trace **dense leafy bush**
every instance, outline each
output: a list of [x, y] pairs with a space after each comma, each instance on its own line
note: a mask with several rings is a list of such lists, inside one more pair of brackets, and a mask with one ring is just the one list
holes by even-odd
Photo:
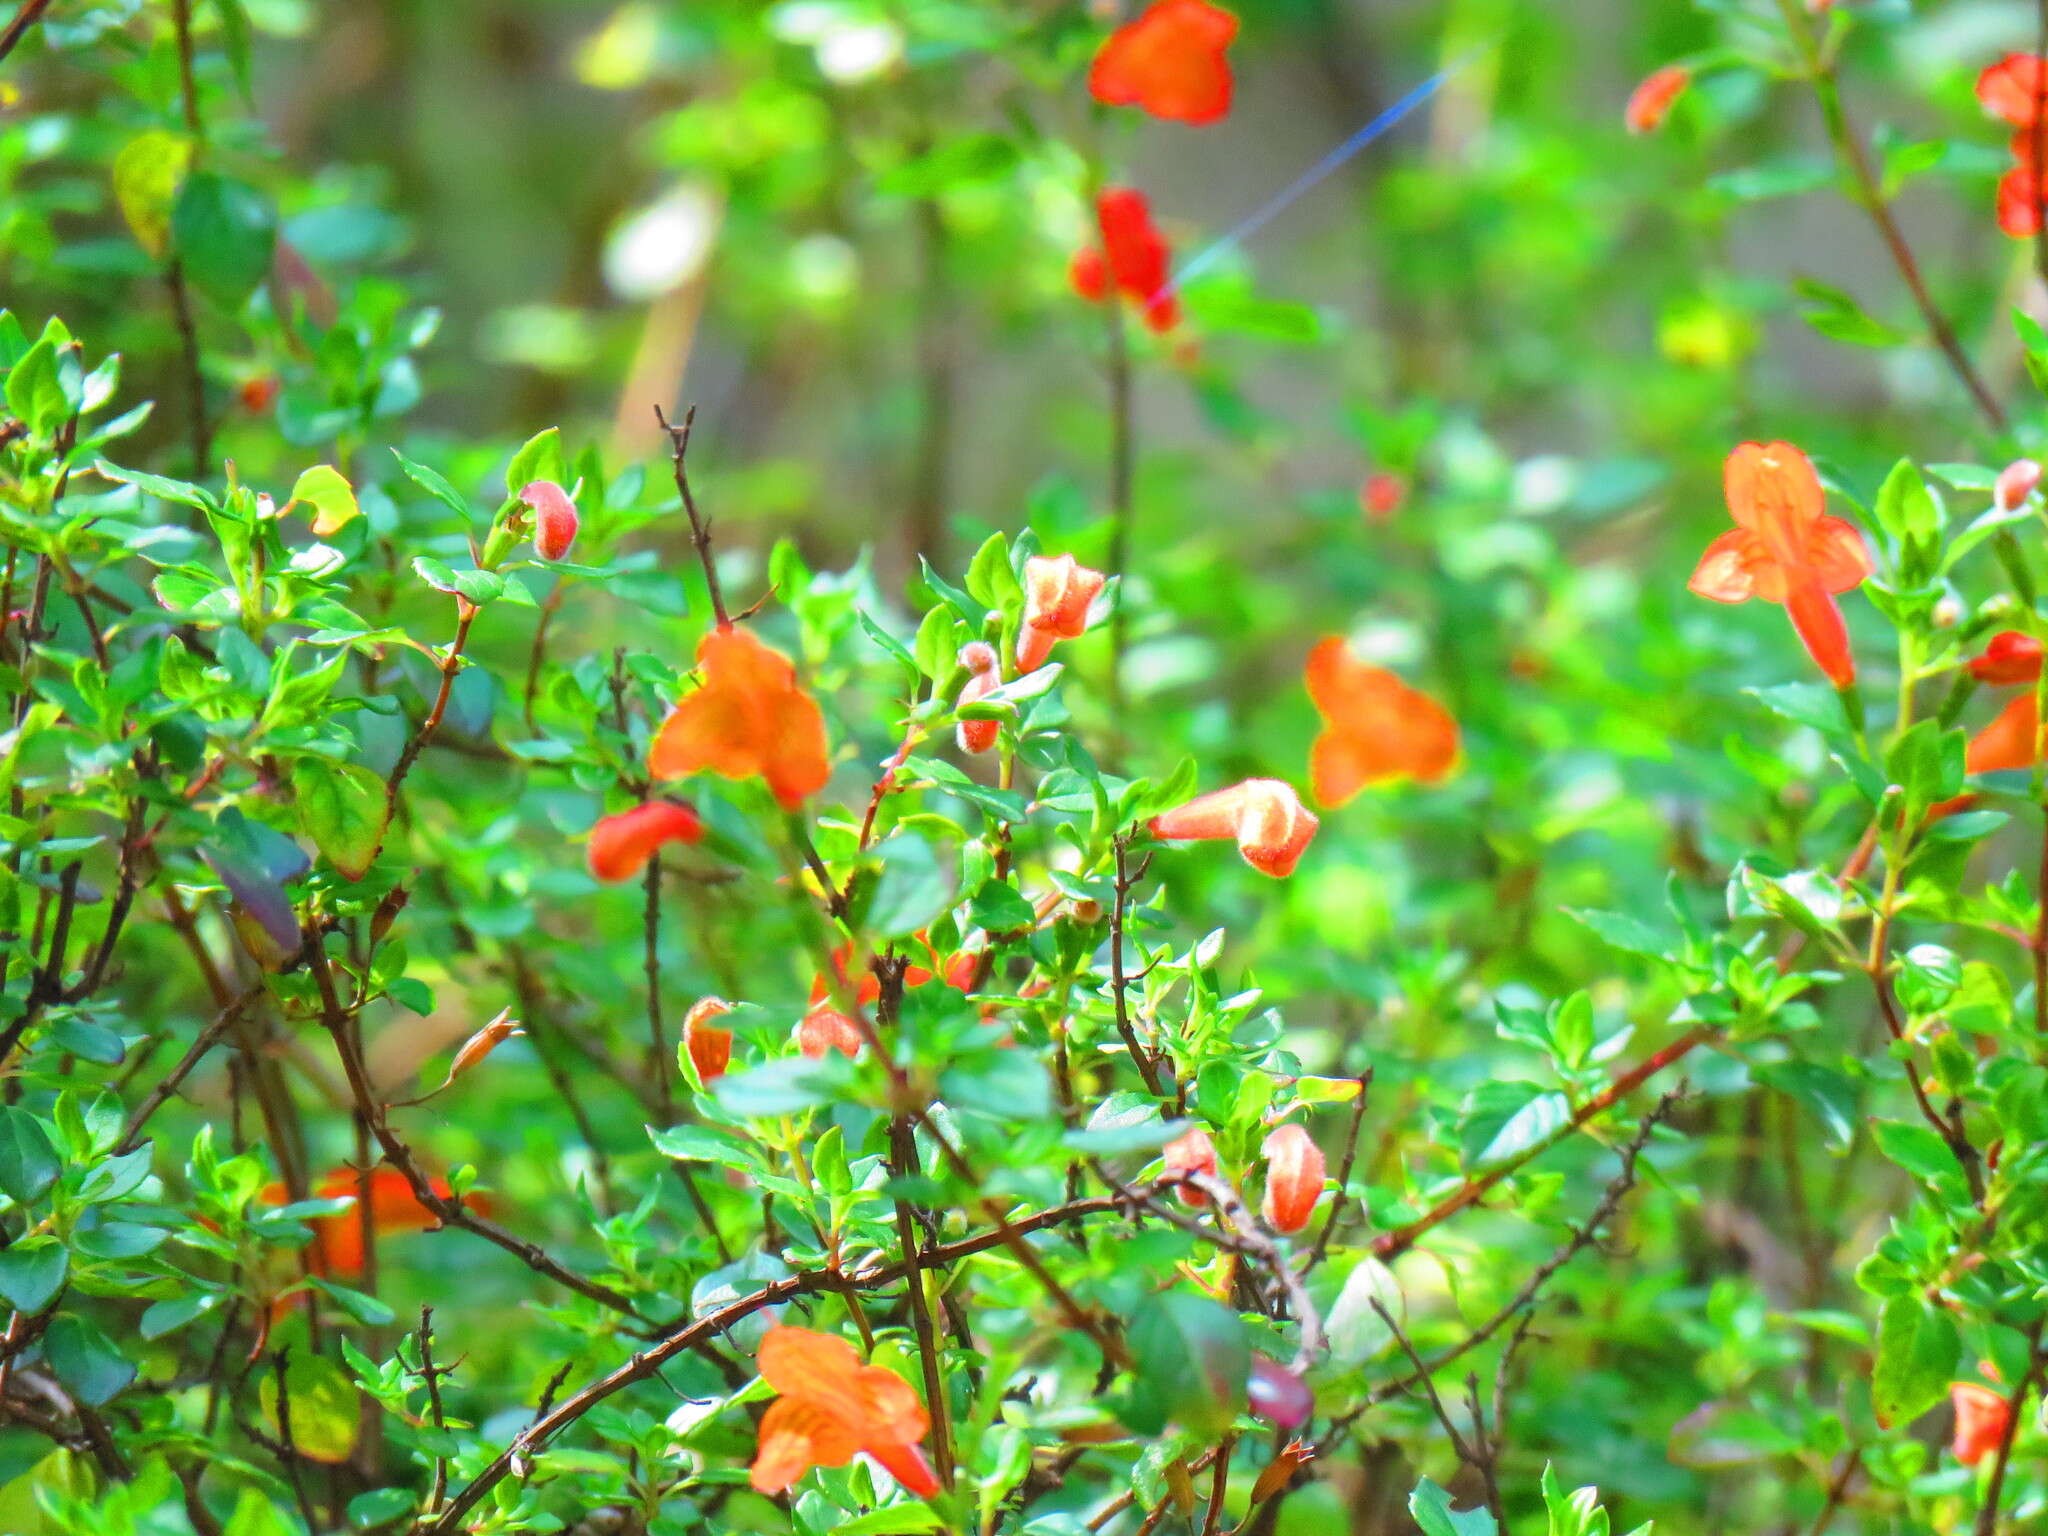
[[[0, 1532], [154, 1536], [359, 1532], [1549, 1532], [2026, 1532], [2048, 1518], [2048, 929], [2040, 475], [2048, 10], [1893, 0], [1672, 2], [1614, 18], [1504, 0], [1373, 8], [933, 0], [314, 6], [303, 0], [24, 0], [0, 24], [0, 683], [5, 692], [0, 1041]], [[1323, 90], [1336, 154], [1292, 134]]]

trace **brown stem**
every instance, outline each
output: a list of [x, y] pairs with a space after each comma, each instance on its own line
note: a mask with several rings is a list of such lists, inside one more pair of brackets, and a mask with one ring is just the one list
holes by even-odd
[[0, 60], [4, 60], [14, 49], [48, 7], [50, 0], [24, 0], [0, 36]]
[[709, 599], [717, 626], [723, 630], [731, 627], [711, 550], [710, 525], [699, 513], [687, 476], [686, 457], [696, 410], [694, 405], [688, 408], [680, 426], [672, 426], [660, 406], [656, 404], [655, 413], [658, 422], [670, 440], [673, 476], [692, 529], [692, 542], [705, 577]]
[[1369, 1067], [1358, 1079], [1359, 1090], [1336, 1178], [1337, 1186], [1327, 1218], [1303, 1270], [1304, 1277], [1325, 1259], [1332, 1236], [1344, 1212], [1347, 1199], [1347, 1186], [1354, 1163], [1369, 1099], [1374, 1070]]
[[455, 680], [462, 667], [463, 653], [478, 608], [465, 598], [457, 596], [458, 622], [455, 636], [446, 654], [438, 664], [441, 680], [435, 699], [418, 729], [407, 743], [387, 782], [385, 828], [379, 839], [379, 852], [396, 809], [401, 786], [426, 746], [440, 726], [450, 701]]
[[1125, 912], [1131, 888], [1144, 872], [1145, 864], [1133, 876], [1127, 869], [1127, 839], [1120, 835], [1114, 841], [1115, 878], [1110, 919], [1110, 962], [1116, 1027], [1148, 1091], [1156, 1098], [1164, 1098], [1165, 1090], [1152, 1054], [1138, 1037], [1130, 1015], [1124, 961]]

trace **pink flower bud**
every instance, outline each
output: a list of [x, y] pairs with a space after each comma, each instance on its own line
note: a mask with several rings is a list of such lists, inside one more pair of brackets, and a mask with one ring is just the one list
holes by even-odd
[[527, 484], [518, 493], [519, 499], [534, 515], [536, 527], [533, 541], [537, 553], [545, 560], [560, 561], [566, 557], [578, 533], [579, 521], [575, 504], [561, 486], [551, 481], [535, 481]]
[[[1165, 1174], [1169, 1177], [1182, 1177], [1190, 1174], [1217, 1175], [1218, 1165], [1215, 1147], [1203, 1129], [1195, 1126], [1165, 1146], [1162, 1155]], [[1205, 1208], [1210, 1202], [1209, 1195], [1198, 1189], [1185, 1185], [1179, 1192], [1179, 1198], [1191, 1208]]]
[[1314, 1408], [1313, 1394], [1301, 1377], [1283, 1366], [1262, 1356], [1254, 1355], [1247, 1385], [1249, 1409], [1252, 1413], [1284, 1429], [1297, 1428], [1307, 1420]]
[[1266, 1162], [1266, 1184], [1261, 1214], [1269, 1226], [1280, 1233], [1296, 1233], [1307, 1225], [1322, 1194], [1326, 1171], [1325, 1156], [1300, 1124], [1289, 1123], [1279, 1127], [1267, 1137], [1262, 1148]]
[[[959, 692], [958, 703], [963, 705], [985, 698], [1001, 684], [998, 659], [993, 648], [983, 642], [973, 642], [963, 647], [959, 654], [959, 662], [970, 670], [970, 677]], [[994, 720], [961, 720], [957, 728], [958, 745], [963, 752], [976, 754], [988, 751], [996, 745], [1000, 723]]]
[[2023, 504], [2034, 492], [2041, 478], [2042, 467], [2036, 460], [2021, 458], [2009, 463], [1997, 476], [1994, 486], [1994, 503], [1999, 511], [2011, 511]]

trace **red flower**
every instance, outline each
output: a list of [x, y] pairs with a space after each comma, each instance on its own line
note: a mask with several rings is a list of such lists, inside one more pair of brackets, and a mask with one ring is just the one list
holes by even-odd
[[1838, 689], [1854, 683], [1855, 667], [1845, 627], [1833, 594], [1856, 587], [1873, 572], [1861, 534], [1849, 522], [1824, 514], [1825, 496], [1814, 468], [1801, 450], [1784, 441], [1768, 444], [1744, 443], [1731, 453], [1723, 469], [1726, 500], [1737, 527], [1710, 543], [1688, 585], [1696, 594], [1728, 604], [1755, 598], [1783, 604], [1811, 656]]
[[1652, 72], [1631, 93], [1625, 108], [1625, 122], [1631, 134], [1647, 134], [1661, 127], [1675, 101], [1690, 84], [1691, 72], [1684, 66], [1674, 64], [1664, 66]]
[[638, 874], [663, 844], [676, 841], [694, 844], [702, 839], [705, 829], [701, 818], [689, 807], [666, 800], [656, 800], [601, 819], [592, 830], [587, 849], [588, 868], [597, 879], [610, 882], [629, 880]]
[[1322, 1194], [1326, 1171], [1325, 1156], [1302, 1125], [1287, 1123], [1268, 1135], [1262, 1149], [1266, 1162], [1266, 1187], [1261, 1209], [1265, 1222], [1277, 1232], [1294, 1233], [1306, 1226]]
[[801, 1054], [810, 1059], [820, 1059], [834, 1049], [850, 1057], [857, 1056], [865, 1043], [865, 1038], [855, 1020], [846, 1014], [831, 1007], [820, 1005], [812, 1008], [799, 1024], [797, 1037]]
[[577, 535], [579, 522], [576, 506], [566, 491], [557, 483], [550, 481], [535, 481], [527, 484], [518, 492], [518, 498], [535, 517], [534, 545], [537, 553], [545, 560], [560, 561], [566, 557]]
[[710, 1024], [709, 1020], [733, 1011], [731, 1004], [715, 996], [707, 996], [691, 1007], [684, 1020], [683, 1033], [685, 1047], [702, 1083], [708, 1085], [725, 1075], [729, 1066], [734, 1036], [730, 1030]]
[[697, 656], [703, 684], [677, 703], [663, 724], [650, 752], [649, 769], [657, 779], [675, 778], [706, 769], [732, 779], [761, 776], [780, 804], [791, 810], [827, 783], [830, 773], [822, 715], [815, 701], [799, 686], [790, 660], [749, 633], [727, 625], [712, 630], [700, 641]]
[[262, 414], [269, 411], [281, 390], [281, 382], [275, 374], [265, 374], [246, 379], [237, 390], [238, 398], [243, 408], [254, 414]]
[[1171, 254], [1166, 241], [1153, 222], [1145, 195], [1132, 188], [1109, 188], [1100, 193], [1095, 204], [1101, 245], [1084, 247], [1073, 257], [1068, 275], [1076, 294], [1092, 303], [1106, 302], [1114, 291], [1142, 307], [1147, 327], [1157, 333], [1168, 332], [1180, 321], [1179, 300], [1168, 290]]
[[1239, 29], [1237, 16], [1203, 0], [1158, 0], [1137, 19], [1114, 32], [1099, 51], [1090, 71], [1089, 88], [1095, 100], [1111, 106], [1136, 105], [1156, 117], [1198, 125], [1219, 121], [1231, 108], [1233, 82], [1226, 51]]
[[2016, 127], [2031, 128], [2043, 115], [2044, 97], [2048, 97], [2048, 80], [2043, 79], [2043, 61], [2039, 56], [2014, 52], [1983, 70], [1976, 83], [1976, 96], [1985, 108]]
[[1026, 562], [1024, 584], [1026, 601], [1017, 644], [1018, 672], [1028, 673], [1043, 665], [1057, 640], [1078, 638], [1087, 630], [1090, 606], [1105, 584], [1105, 575], [1079, 565], [1070, 554], [1055, 558], [1033, 557]]
[[[1218, 1162], [1213, 1143], [1201, 1128], [1193, 1127], [1166, 1145], [1161, 1154], [1166, 1177], [1177, 1178], [1196, 1173], [1215, 1178], [1218, 1171]], [[1211, 1198], [1200, 1189], [1184, 1185], [1177, 1192], [1181, 1200], [1192, 1208], [1206, 1208]]]
[[2010, 511], [2019, 507], [2030, 498], [2038, 486], [2042, 475], [2042, 466], [2036, 461], [2026, 457], [2011, 462], [1999, 473], [1994, 484], [1993, 495], [1994, 505], [2001, 511]]
[[1954, 1383], [1950, 1391], [1955, 1421], [1952, 1449], [1958, 1460], [1967, 1466], [1973, 1466], [2002, 1443], [2010, 1421], [2011, 1409], [2007, 1400], [1991, 1389], [1972, 1383]]
[[1172, 840], [1235, 839], [1245, 860], [1259, 871], [1279, 878], [1291, 874], [1319, 826], [1318, 818], [1304, 807], [1292, 786], [1278, 780], [1252, 779], [1199, 797], [1152, 819], [1149, 829], [1155, 837]]
[[1969, 661], [1968, 668], [1973, 677], [1980, 682], [2002, 685], [2018, 685], [2037, 681], [2041, 671], [2043, 648], [2040, 642], [2018, 631], [2003, 631], [1992, 638], [1981, 655]]
[[764, 1334], [756, 1356], [760, 1377], [781, 1394], [762, 1417], [750, 1480], [754, 1489], [771, 1495], [785, 1491], [812, 1468], [844, 1466], [857, 1452], [869, 1455], [912, 1495], [925, 1499], [938, 1491], [938, 1483], [918, 1443], [930, 1427], [928, 1417], [914, 1390], [892, 1371], [861, 1363], [858, 1353], [843, 1339], [796, 1327], [778, 1326]]
[[2014, 238], [2027, 239], [2035, 236], [2041, 231], [2043, 203], [2048, 198], [2035, 171], [2024, 165], [2016, 165], [2002, 176], [1997, 189], [1997, 218], [2001, 231]]
[[[958, 661], [969, 669], [970, 675], [958, 697], [958, 704], [964, 705], [984, 698], [1001, 685], [1000, 665], [994, 648], [982, 642], [973, 642], [961, 648]], [[994, 720], [960, 720], [956, 733], [960, 750], [972, 754], [985, 752], [996, 746], [1000, 723]]]
[[1383, 523], [1391, 519], [1401, 508], [1406, 498], [1407, 486], [1403, 477], [1385, 472], [1378, 472], [1367, 476], [1360, 489], [1359, 500], [1361, 508], [1368, 518], [1376, 523]]
[[2039, 721], [2036, 691], [2029, 689], [2014, 696], [1992, 722], [1970, 740], [1966, 748], [1965, 765], [1967, 773], [1974, 774], [2029, 768], [2042, 758], [2047, 744]]
[[1460, 742], [1458, 726], [1441, 704], [1404, 684], [1396, 675], [1358, 660], [1341, 639], [1332, 636], [1318, 643], [1308, 658], [1304, 681], [1326, 726], [1313, 745], [1310, 762], [1311, 781], [1317, 802], [1329, 808], [1343, 804], [1372, 782], [1405, 776], [1432, 783], [1445, 778], [1456, 762]]

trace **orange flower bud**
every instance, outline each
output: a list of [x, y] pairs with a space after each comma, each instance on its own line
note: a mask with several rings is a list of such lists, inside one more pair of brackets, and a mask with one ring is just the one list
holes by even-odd
[[655, 800], [603, 819], [592, 830], [588, 846], [588, 869], [598, 879], [610, 882], [624, 881], [638, 874], [661, 846], [674, 840], [692, 844], [701, 840], [705, 830], [701, 819], [693, 809], [671, 801]]
[[1625, 111], [1625, 120], [1629, 133], [1643, 134], [1655, 131], [1663, 124], [1672, 105], [1690, 83], [1690, 71], [1681, 65], [1667, 65], [1653, 72], [1638, 85], [1630, 96]]
[[[1214, 1145], [1202, 1128], [1194, 1127], [1164, 1146], [1162, 1153], [1165, 1175], [1171, 1178], [1183, 1177], [1189, 1174], [1201, 1174], [1213, 1177], [1219, 1172]], [[1210, 1197], [1199, 1189], [1183, 1186], [1178, 1192], [1181, 1200], [1191, 1208], [1206, 1208], [1210, 1202]]]
[[1267, 1136], [1262, 1148], [1266, 1163], [1266, 1187], [1261, 1209], [1263, 1218], [1275, 1231], [1294, 1234], [1306, 1226], [1322, 1194], [1326, 1171], [1325, 1156], [1302, 1125], [1288, 1122]]
[[549, 481], [533, 481], [521, 488], [517, 497], [534, 515], [536, 527], [533, 541], [537, 553], [545, 560], [560, 561], [566, 557], [577, 535], [580, 520], [574, 502], [559, 484]]
[[710, 1024], [708, 1020], [732, 1012], [732, 1005], [719, 997], [707, 996], [692, 1006], [685, 1018], [683, 1028], [684, 1044], [701, 1081], [708, 1086], [728, 1071], [734, 1036], [730, 1030]]
[[838, 1050], [850, 1057], [856, 1057], [865, 1043], [865, 1038], [854, 1019], [842, 1012], [828, 1006], [811, 1009], [798, 1026], [798, 1042], [801, 1055], [811, 1059], [822, 1059], [829, 1051]]
[[2041, 479], [2042, 467], [2037, 461], [2027, 458], [2011, 461], [1997, 476], [1993, 492], [1994, 505], [2001, 511], [2010, 511], [2020, 506], [2033, 494]]
[[[963, 705], [985, 698], [1001, 684], [999, 663], [995, 650], [983, 642], [973, 642], [963, 647], [959, 654], [959, 662], [970, 670], [970, 676], [960, 691], [958, 702]], [[992, 720], [964, 720], [958, 723], [956, 735], [961, 751], [972, 754], [986, 752], [995, 746], [999, 733], [999, 722]]]
[[1028, 673], [1043, 665], [1056, 641], [1077, 638], [1086, 631], [1090, 606], [1107, 580], [1102, 573], [1080, 566], [1070, 554], [1057, 557], [1034, 557], [1026, 561], [1024, 585], [1026, 601], [1017, 647], [1018, 672]]
[[1955, 1383], [1950, 1390], [1955, 1422], [1952, 1449], [1958, 1460], [1967, 1466], [1973, 1466], [1987, 1454], [1996, 1450], [2005, 1438], [2011, 1414], [2010, 1403], [1996, 1391], [1973, 1383]]
[[507, 1038], [520, 1032], [508, 1008], [470, 1037], [455, 1054], [443, 1086], [480, 1062]]
[[1319, 819], [1301, 803], [1298, 793], [1282, 780], [1252, 779], [1196, 798], [1151, 820], [1149, 828], [1153, 836], [1173, 840], [1235, 839], [1245, 860], [1259, 871], [1279, 878], [1291, 874], [1319, 826]]

